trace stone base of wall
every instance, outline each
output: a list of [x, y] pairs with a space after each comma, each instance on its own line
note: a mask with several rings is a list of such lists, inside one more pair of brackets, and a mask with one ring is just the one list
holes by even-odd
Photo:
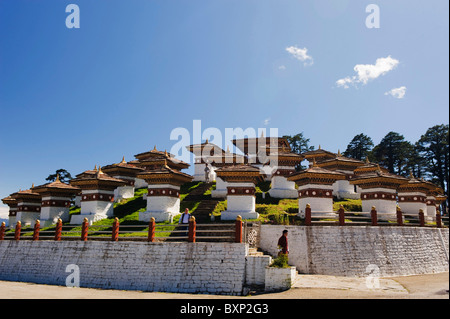
[[0, 280], [18, 281], [57, 285], [66, 285], [66, 279], [73, 274], [69, 265], [76, 265], [79, 270], [80, 287], [129, 290], [156, 291], [187, 293], [204, 293], [234, 295], [241, 295], [245, 281], [246, 256], [249, 248], [246, 244], [228, 243], [158, 243], [136, 242], [70, 241], [0, 241]]
[[271, 256], [267, 255], [261, 256], [247, 256], [246, 265], [246, 285], [251, 286], [265, 286], [266, 267], [270, 265], [272, 261]]
[[283, 268], [269, 267], [265, 267], [265, 291], [268, 292], [287, 290], [291, 288], [295, 281], [297, 272], [296, 267]]
[[448, 254], [449, 229], [444, 229], [417, 227], [402, 227], [342, 226], [285, 226], [261, 225], [260, 247], [275, 257], [278, 253], [277, 242], [284, 229], [288, 229], [289, 250], [289, 263], [295, 266], [300, 273], [342, 276], [352, 276], [363, 277], [367, 276], [367, 266], [372, 265], [377, 266], [382, 277], [436, 273], [449, 271]]

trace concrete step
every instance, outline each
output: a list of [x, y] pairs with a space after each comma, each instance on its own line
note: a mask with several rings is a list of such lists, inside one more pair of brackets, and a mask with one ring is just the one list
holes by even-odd
[[266, 255], [261, 251], [258, 251], [257, 248], [251, 248], [253, 247], [249, 248], [249, 252], [248, 255], [251, 256], [262, 256]]

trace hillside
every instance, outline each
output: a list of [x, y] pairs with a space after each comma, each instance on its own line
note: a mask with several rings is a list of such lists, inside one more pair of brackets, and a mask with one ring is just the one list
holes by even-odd
[[[215, 189], [215, 183], [206, 184], [203, 182], [192, 182], [182, 185], [180, 191], [180, 212], [188, 208], [192, 215], [195, 216], [197, 221], [201, 223], [210, 223], [212, 215], [214, 222], [220, 222], [220, 213], [226, 209], [227, 201], [225, 200], [211, 198], [211, 190]], [[297, 217], [298, 209], [298, 199], [279, 199], [271, 198], [267, 192], [270, 188], [270, 182], [263, 182], [256, 185], [256, 210], [260, 215], [259, 219], [262, 223], [279, 224], [301, 224], [301, 220]], [[114, 205], [114, 217], [98, 221], [94, 224], [101, 225], [112, 225], [114, 218], [118, 216], [121, 225], [146, 225], [147, 223], [139, 221], [139, 212], [146, 211], [146, 200], [143, 199], [143, 195], [147, 193], [147, 188], [135, 189], [135, 196]], [[338, 209], [341, 203], [347, 211], [361, 211], [361, 200], [344, 200], [334, 202], [334, 209]], [[76, 214], [80, 212], [80, 208], [72, 208], [70, 214]], [[176, 216], [173, 221], [173, 224], [177, 224], [180, 216]]]

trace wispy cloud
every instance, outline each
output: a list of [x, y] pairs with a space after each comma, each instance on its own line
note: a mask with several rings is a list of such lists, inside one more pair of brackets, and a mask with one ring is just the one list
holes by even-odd
[[286, 69], [285, 65], [281, 65], [277, 68], [280, 70], [285, 70]]
[[404, 86], [402, 86], [398, 88], [393, 88], [393, 89], [384, 93], [384, 95], [390, 95], [394, 97], [395, 98], [400, 99], [404, 98], [404, 97], [406, 93], [406, 87]]
[[295, 46], [291, 46], [286, 48], [286, 51], [291, 54], [294, 58], [304, 63], [304, 66], [308, 66], [313, 64], [313, 58], [307, 54], [307, 48], [299, 48]]
[[387, 73], [395, 68], [399, 64], [398, 60], [389, 56], [385, 58], [378, 58], [374, 64], [357, 64], [354, 68], [356, 75], [343, 78], [336, 81], [337, 87], [342, 87], [346, 89], [353, 85], [355, 86], [359, 84], [366, 85], [370, 81], [375, 79]]
[[268, 118], [264, 120], [264, 124], [265, 126], [269, 125], [271, 118]]

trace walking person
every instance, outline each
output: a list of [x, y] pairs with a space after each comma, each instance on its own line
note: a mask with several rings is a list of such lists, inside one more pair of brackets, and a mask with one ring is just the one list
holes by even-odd
[[288, 255], [289, 254], [288, 241], [287, 234], [288, 236], [288, 230], [283, 230], [282, 235], [279, 239], [278, 242], [278, 256], [280, 256], [282, 254]]

